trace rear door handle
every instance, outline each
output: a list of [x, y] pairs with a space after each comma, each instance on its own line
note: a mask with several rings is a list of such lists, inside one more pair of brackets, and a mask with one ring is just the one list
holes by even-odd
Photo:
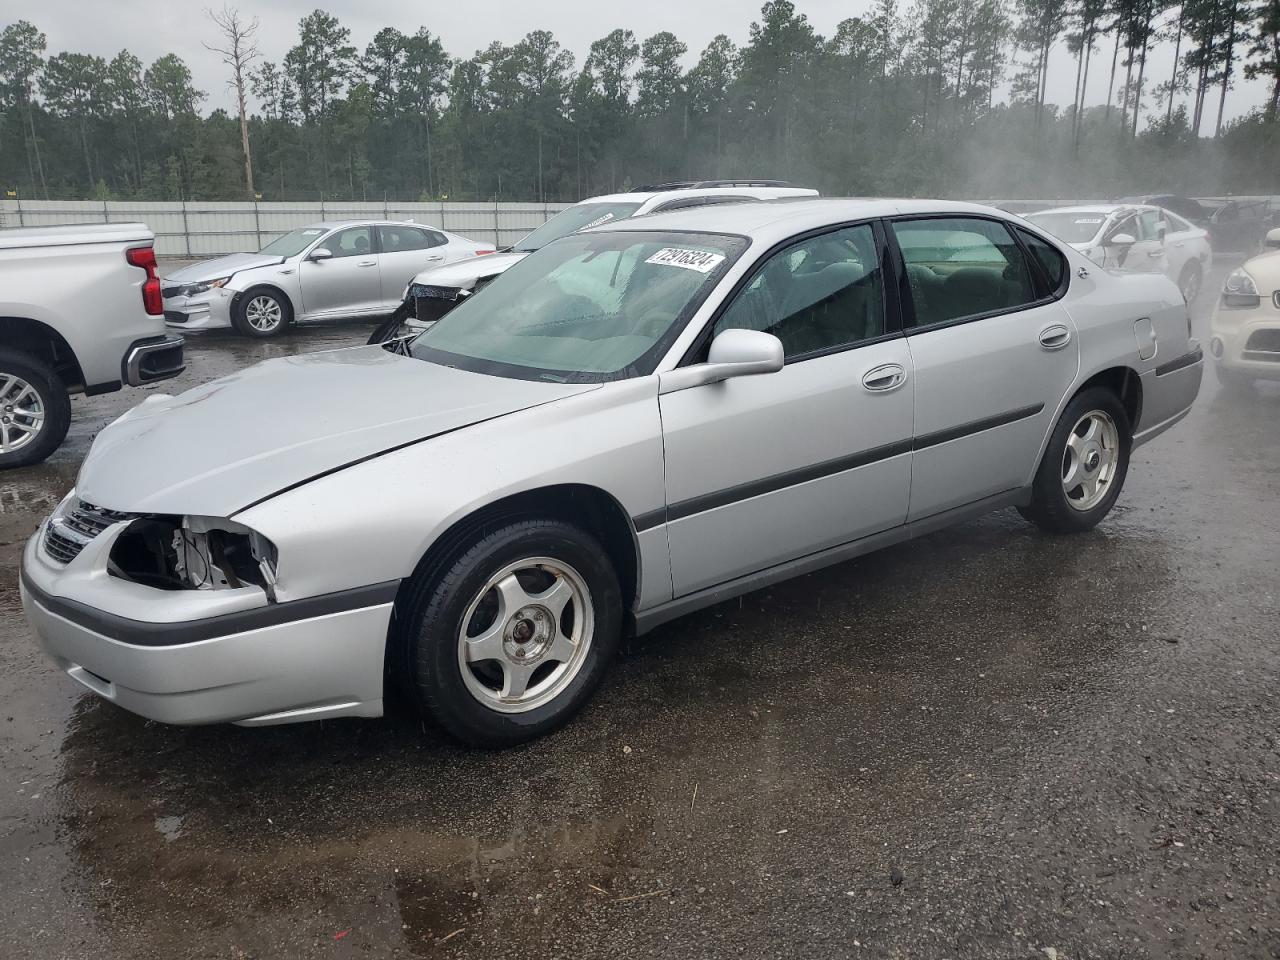
[[1041, 330], [1039, 334], [1039, 341], [1042, 347], [1047, 350], [1057, 350], [1063, 348], [1070, 342], [1071, 336], [1070, 328], [1063, 324], [1053, 324]]
[[373, 260], [367, 261], [361, 261], [357, 262], [357, 267], [372, 267], [377, 265], [377, 261]]
[[440, 254], [425, 257], [427, 261], [439, 261], [444, 259], [444, 255]]
[[888, 392], [898, 388], [906, 381], [906, 371], [902, 365], [895, 363], [888, 363], [873, 368], [865, 373], [862, 379], [862, 383], [865, 389], [872, 392]]

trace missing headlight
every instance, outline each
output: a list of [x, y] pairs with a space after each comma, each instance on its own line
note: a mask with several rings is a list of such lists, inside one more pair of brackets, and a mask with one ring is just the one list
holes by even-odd
[[109, 569], [112, 575], [159, 589], [176, 590], [215, 590], [256, 586], [264, 590], [271, 602], [275, 602], [276, 546], [256, 531], [230, 520], [206, 517], [161, 517], [137, 519], [119, 536], [112, 548]]

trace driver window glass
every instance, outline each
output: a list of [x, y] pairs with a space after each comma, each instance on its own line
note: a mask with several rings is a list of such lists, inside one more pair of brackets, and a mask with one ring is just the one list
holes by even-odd
[[334, 258], [368, 255], [372, 251], [371, 238], [371, 228], [366, 226], [346, 229], [329, 238], [320, 245], [330, 250]]
[[1108, 232], [1106, 240], [1109, 241], [1118, 234], [1126, 233], [1132, 236], [1136, 239], [1140, 239], [1138, 226], [1136, 217], [1131, 215], [1117, 222]]
[[771, 256], [715, 324], [714, 335], [726, 329], [746, 329], [764, 331], [780, 338], [787, 360], [852, 344], [882, 335], [885, 329], [881, 271], [872, 226], [863, 224], [804, 240]]

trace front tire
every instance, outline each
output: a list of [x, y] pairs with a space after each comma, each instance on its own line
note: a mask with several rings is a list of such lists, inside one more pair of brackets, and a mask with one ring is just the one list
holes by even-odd
[[0, 470], [42, 462], [61, 444], [68, 430], [71, 416], [70, 403], [66, 387], [57, 373], [51, 366], [28, 354], [14, 350], [0, 349]]
[[234, 328], [243, 335], [259, 339], [272, 338], [284, 332], [292, 321], [292, 308], [286, 297], [277, 291], [267, 288], [254, 288], [241, 295], [233, 305], [232, 320]]
[[623, 608], [617, 577], [605, 550], [591, 534], [567, 522], [549, 519], [525, 519], [498, 526], [421, 575], [409, 594], [404, 664], [421, 710], [461, 742], [480, 747], [507, 747], [541, 736], [566, 723], [585, 703], [599, 683], [620, 642]]
[[1023, 516], [1050, 533], [1076, 533], [1092, 529], [1108, 514], [1120, 493], [1126, 476], [1132, 444], [1131, 427], [1126, 411], [1114, 393], [1103, 387], [1094, 387], [1083, 391], [1070, 401], [1054, 429], [1033, 483], [1031, 505], [1019, 509]]

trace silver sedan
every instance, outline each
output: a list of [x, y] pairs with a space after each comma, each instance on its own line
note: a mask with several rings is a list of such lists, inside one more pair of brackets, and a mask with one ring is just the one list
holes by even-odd
[[234, 254], [184, 267], [164, 277], [162, 290], [166, 324], [187, 331], [231, 326], [246, 336], [261, 338], [279, 335], [293, 322], [383, 316], [399, 307], [407, 282], [422, 269], [494, 253], [494, 245], [479, 243], [421, 223], [378, 221], [334, 221], [302, 227], [278, 237], [256, 254]]
[[1048, 532], [1081, 533], [1101, 522], [1121, 494], [1133, 450], [1182, 419], [1198, 393], [1203, 363], [1178, 286], [1162, 276], [1112, 274], [1032, 225], [986, 206], [919, 200], [821, 200], [697, 209], [630, 220], [566, 237], [530, 255], [414, 340], [273, 360], [175, 397], [153, 397], [100, 433], [72, 491], [25, 548], [22, 577], [23, 606], [49, 656], [76, 682], [127, 709], [164, 722], [265, 724], [382, 713], [386, 682], [398, 683], [439, 725], [470, 744], [506, 746], [566, 723], [597, 687], [622, 637], [739, 594], [1009, 505]]

